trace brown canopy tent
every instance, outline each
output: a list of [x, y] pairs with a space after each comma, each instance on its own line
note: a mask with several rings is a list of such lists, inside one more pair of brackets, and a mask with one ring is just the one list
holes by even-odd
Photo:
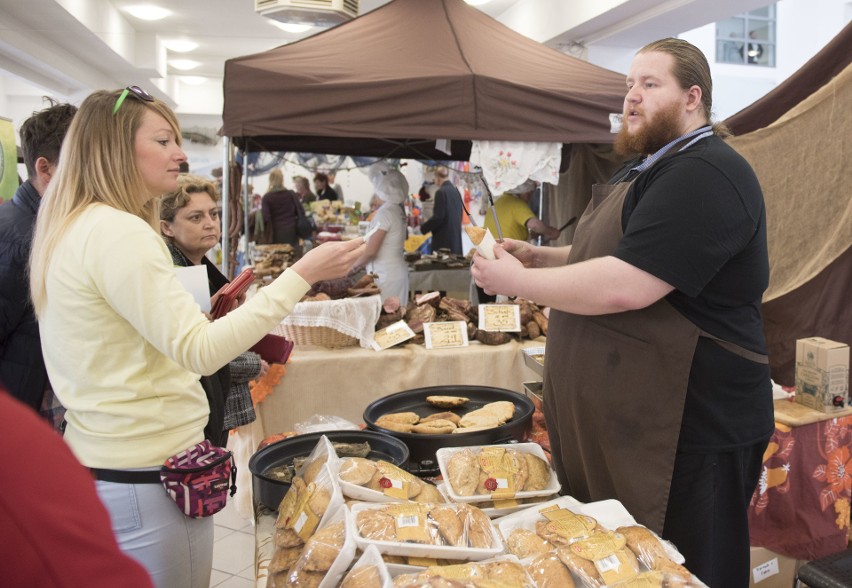
[[790, 78], [757, 102], [724, 121], [743, 134], [728, 141], [753, 165], [763, 188], [766, 202], [770, 268], [770, 285], [764, 297], [763, 312], [773, 378], [782, 385], [794, 384], [796, 338], [819, 336], [852, 344], [852, 199], [850, 193], [852, 174], [849, 167], [852, 124], [852, 23], [821, 51]]
[[[378, 9], [313, 37], [265, 52], [225, 61], [223, 134], [245, 151], [288, 151], [398, 158], [468, 160], [471, 140], [612, 143], [608, 114], [620, 111], [625, 91], [624, 76], [563, 54], [515, 32], [461, 0], [394, 0]], [[437, 139], [451, 139], [451, 156], [434, 148]]]

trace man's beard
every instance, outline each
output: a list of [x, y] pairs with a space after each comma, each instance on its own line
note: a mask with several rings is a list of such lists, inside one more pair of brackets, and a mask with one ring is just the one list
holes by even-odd
[[[623, 124], [615, 139], [613, 147], [616, 153], [622, 156], [640, 154], [651, 155], [682, 134], [680, 130], [680, 106], [674, 103], [668, 107], [658, 112], [651, 118], [646, 120], [644, 125], [638, 130], [632, 133], [627, 130], [627, 125]], [[627, 118], [626, 111], [623, 118]]]

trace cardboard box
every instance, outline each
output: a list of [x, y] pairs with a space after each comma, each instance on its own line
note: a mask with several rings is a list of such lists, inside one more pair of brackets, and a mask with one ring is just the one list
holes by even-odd
[[841, 410], [849, 404], [849, 345], [818, 337], [796, 340], [796, 401], [813, 409], [828, 413]]
[[775, 553], [765, 548], [752, 546], [750, 550], [750, 567], [749, 588], [790, 588], [794, 583], [797, 570], [804, 562]]

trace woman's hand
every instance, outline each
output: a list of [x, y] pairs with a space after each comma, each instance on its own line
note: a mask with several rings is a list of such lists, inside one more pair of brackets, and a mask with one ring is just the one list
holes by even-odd
[[308, 283], [313, 284], [318, 281], [340, 278], [348, 275], [361, 256], [365, 254], [366, 245], [363, 239], [358, 238], [347, 241], [330, 241], [315, 247], [291, 266], [294, 271]]

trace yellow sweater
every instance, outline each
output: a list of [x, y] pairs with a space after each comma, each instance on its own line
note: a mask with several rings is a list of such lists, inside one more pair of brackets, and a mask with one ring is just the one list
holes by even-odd
[[[495, 201], [494, 205], [502, 232], [503, 238], [510, 238], [523, 241], [529, 239], [529, 233], [525, 223], [535, 216], [528, 204], [513, 194], [504, 193]], [[489, 229], [493, 237], [497, 240], [498, 236], [491, 209], [485, 212], [484, 226]]]
[[202, 440], [209, 410], [198, 374], [211, 374], [252, 345], [277, 325], [307, 291], [310, 285], [290, 269], [244, 304], [219, 321], [209, 322], [193, 299], [176, 278], [171, 258], [163, 240], [149, 225], [137, 217], [103, 205], [92, 205], [76, 218], [55, 249], [46, 278], [47, 302], [39, 321], [44, 356], [52, 387], [67, 411], [66, 441], [84, 466], [115, 469], [159, 466], [170, 456]]

